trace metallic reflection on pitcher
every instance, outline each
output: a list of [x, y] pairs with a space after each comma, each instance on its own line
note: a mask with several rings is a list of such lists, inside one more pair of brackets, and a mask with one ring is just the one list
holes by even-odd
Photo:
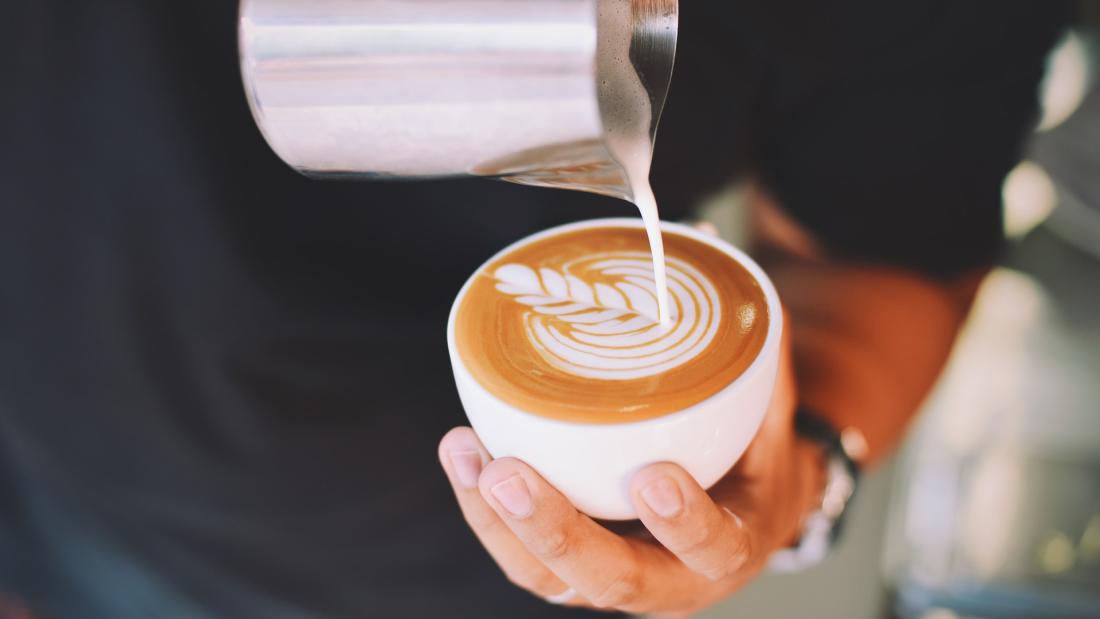
[[274, 151], [287, 163], [307, 175], [322, 177], [413, 178], [477, 175], [533, 185], [580, 190], [632, 200], [646, 223], [661, 322], [668, 323], [669, 309], [664, 257], [656, 202], [648, 181], [655, 133], [670, 82], [676, 46], [678, 5], [676, 0], [549, 0], [420, 2], [243, 0], [239, 28], [242, 76], [254, 118]]

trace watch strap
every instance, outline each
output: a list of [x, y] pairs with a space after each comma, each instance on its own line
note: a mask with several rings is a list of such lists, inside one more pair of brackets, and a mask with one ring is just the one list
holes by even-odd
[[845, 441], [829, 422], [805, 408], [799, 408], [794, 418], [794, 429], [797, 434], [820, 445], [823, 450], [823, 460], [826, 478], [820, 505], [803, 519], [803, 528], [798, 541], [793, 547], [776, 551], [768, 561], [771, 571], [784, 572], [798, 571], [823, 561], [840, 536], [846, 517], [847, 507], [854, 495], [860, 475], [860, 468], [850, 451], [845, 445]]

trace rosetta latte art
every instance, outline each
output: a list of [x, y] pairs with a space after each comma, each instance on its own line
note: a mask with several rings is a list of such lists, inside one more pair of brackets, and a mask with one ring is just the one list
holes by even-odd
[[728, 387], [753, 365], [762, 349], [771, 325], [766, 295], [755, 277], [734, 257], [715, 244], [672, 230], [664, 231], [670, 306], [664, 325], [659, 319], [653, 264], [647, 234], [638, 226], [605, 225], [558, 231], [508, 249], [487, 263], [469, 280], [452, 313], [453, 348], [475, 381], [487, 392], [520, 411], [562, 421], [585, 423], [619, 423], [649, 419], [686, 409]]
[[[624, 251], [591, 255], [566, 263], [560, 271], [545, 267], [537, 269], [518, 263], [503, 264], [493, 272], [497, 290], [513, 297], [514, 301], [531, 308], [522, 315], [530, 343], [548, 364], [576, 376], [605, 380], [628, 380], [655, 376], [687, 363], [707, 349], [717, 332], [722, 310], [718, 292], [706, 276], [686, 262], [672, 257], [667, 260], [671, 321], [666, 326], [659, 323], [651, 258], [648, 253]], [[752, 317], [738, 316], [741, 322]]]

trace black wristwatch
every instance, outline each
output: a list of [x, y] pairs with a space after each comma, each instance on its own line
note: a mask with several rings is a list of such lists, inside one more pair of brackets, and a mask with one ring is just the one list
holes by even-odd
[[826, 479], [820, 505], [803, 519], [803, 528], [798, 541], [794, 546], [774, 552], [769, 559], [769, 570], [777, 572], [792, 572], [802, 570], [822, 562], [837, 541], [842, 530], [848, 506], [855, 493], [860, 474], [858, 461], [867, 451], [866, 441], [858, 429], [848, 428], [838, 432], [832, 425], [805, 408], [800, 408], [795, 415], [795, 430], [798, 435], [818, 443], [823, 449], [823, 463]]

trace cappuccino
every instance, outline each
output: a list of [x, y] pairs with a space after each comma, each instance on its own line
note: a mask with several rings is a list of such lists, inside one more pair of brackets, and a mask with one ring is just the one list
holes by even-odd
[[757, 278], [727, 252], [690, 236], [666, 230], [664, 235], [669, 301], [668, 320], [662, 321], [647, 232], [639, 227], [606, 225], [566, 230], [501, 253], [475, 273], [454, 313], [454, 348], [471, 375], [487, 392], [521, 410], [554, 419], [597, 424], [633, 422], [677, 412], [710, 397], [736, 380], [758, 358], [769, 331], [769, 303]]

